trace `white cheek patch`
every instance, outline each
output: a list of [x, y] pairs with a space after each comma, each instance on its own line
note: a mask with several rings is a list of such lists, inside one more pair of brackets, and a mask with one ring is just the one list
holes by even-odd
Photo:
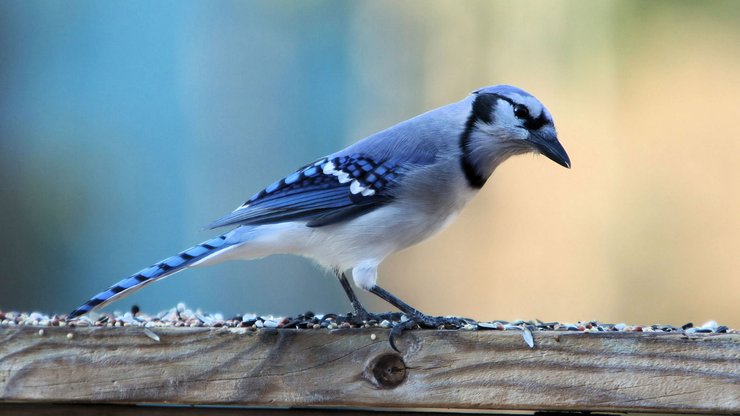
[[495, 109], [493, 118], [495, 126], [500, 127], [509, 128], [513, 128], [517, 127], [521, 125], [521, 121], [514, 114], [513, 107], [506, 102], [501, 102]]
[[527, 131], [521, 127], [521, 121], [514, 116], [509, 107], [498, 105], [494, 113], [494, 123], [490, 124], [479, 120], [475, 125], [476, 129], [487, 135], [496, 137], [500, 140], [519, 139], [526, 139], [528, 135]]

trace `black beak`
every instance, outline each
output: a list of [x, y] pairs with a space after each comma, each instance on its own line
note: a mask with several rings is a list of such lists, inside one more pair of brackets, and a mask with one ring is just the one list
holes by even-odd
[[567, 168], [571, 168], [571, 163], [568, 155], [563, 147], [559, 142], [556, 135], [553, 133], [546, 132], [542, 133], [536, 132], [531, 132], [528, 140], [539, 152], [551, 160], [560, 165]]

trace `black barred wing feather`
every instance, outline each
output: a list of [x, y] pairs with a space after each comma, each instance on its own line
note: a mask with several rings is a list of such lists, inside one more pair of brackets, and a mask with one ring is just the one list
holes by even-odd
[[304, 167], [267, 187], [230, 214], [213, 222], [209, 227], [214, 228], [230, 225], [256, 225], [290, 221], [306, 221], [308, 226], [315, 227], [332, 224], [355, 218], [389, 202], [393, 198], [391, 190], [402, 173], [399, 165], [390, 160], [377, 160], [361, 154], [325, 158]]

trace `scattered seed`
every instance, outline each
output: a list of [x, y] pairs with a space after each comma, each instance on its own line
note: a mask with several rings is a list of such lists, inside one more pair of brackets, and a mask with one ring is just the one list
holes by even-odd
[[264, 321], [264, 327], [269, 328], [277, 328], [279, 324], [279, 322], [272, 319], [268, 319]]
[[718, 325], [716, 321], [708, 321], [702, 325], [702, 328], [706, 329], [710, 329], [712, 331], [716, 330], [718, 327]]
[[522, 334], [525, 342], [530, 348], [534, 348], [534, 340], [533, 335], [530, 329], [529, 329], [526, 325], [521, 327], [522, 329]]
[[143, 330], [144, 334], [146, 335], [153, 340], [157, 342], [160, 342], [160, 340], [159, 336], [148, 328], [145, 327]]
[[[323, 328], [391, 328], [408, 320], [407, 316], [399, 312], [379, 314], [384, 319], [355, 323], [349, 315], [303, 313], [295, 317], [285, 316], [261, 316], [251, 313], [239, 314], [230, 319], [225, 319], [221, 313], [206, 313], [199, 310], [188, 309], [185, 304], [180, 303], [175, 307], [161, 312], [155, 315], [149, 315], [134, 307], [127, 312], [101, 313], [94, 313], [68, 321], [66, 315], [48, 315], [38, 312], [27, 313], [8, 311], [0, 311], [0, 327], [6, 328], [21, 327], [36, 327], [40, 336], [47, 326], [72, 327], [121, 327], [136, 326], [144, 328], [175, 327], [242, 328], [248, 331], [254, 331], [260, 328], [287, 328], [303, 330]], [[523, 330], [522, 336], [527, 337], [522, 328], [526, 327], [532, 334], [537, 331], [625, 332], [683, 333], [687, 334], [738, 333], [738, 331], [711, 320], [696, 328], [691, 321], [679, 327], [666, 324], [640, 325], [629, 325], [625, 323], [605, 323], [594, 320], [571, 323], [549, 322], [538, 319], [528, 321], [519, 319], [510, 323], [502, 320], [478, 322], [472, 319], [460, 318], [461, 322], [456, 326], [448, 326], [444, 329], [479, 330]], [[75, 335], [70, 332], [70, 339]]]

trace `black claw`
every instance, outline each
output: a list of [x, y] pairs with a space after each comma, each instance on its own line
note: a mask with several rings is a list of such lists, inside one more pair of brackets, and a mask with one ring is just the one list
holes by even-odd
[[410, 329], [417, 325], [417, 322], [411, 319], [410, 320], [400, 323], [396, 325], [391, 329], [389, 337], [389, 342], [392, 349], [401, 354], [401, 351], [397, 347], [395, 343], [395, 338], [401, 335], [405, 330]]
[[390, 346], [397, 352], [402, 352], [396, 347], [395, 338], [401, 336], [404, 331], [416, 327], [417, 325], [422, 328], [437, 329], [458, 329], [462, 327], [467, 323], [464, 318], [450, 317], [433, 317], [419, 313], [418, 315], [407, 316], [408, 320], [398, 324], [393, 327], [390, 332], [389, 339]]

